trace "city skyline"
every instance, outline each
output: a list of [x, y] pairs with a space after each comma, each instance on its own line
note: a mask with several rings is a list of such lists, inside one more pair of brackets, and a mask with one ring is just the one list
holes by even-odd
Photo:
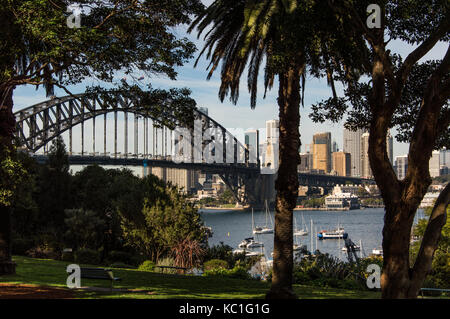
[[[167, 89], [173, 87], [186, 87], [192, 90], [192, 96], [196, 101], [198, 107], [208, 108], [210, 116], [227, 128], [235, 128], [244, 131], [250, 129], [260, 129], [260, 140], [265, 140], [264, 124], [267, 120], [278, 119], [277, 91], [278, 85], [276, 80], [273, 88], [267, 92], [265, 100], [262, 98], [262, 94], [258, 94], [256, 107], [253, 111], [249, 106], [250, 98], [245, 81], [240, 82], [240, 99], [235, 107], [227, 98], [221, 103], [217, 95], [220, 85], [220, 73], [214, 73], [210, 80], [206, 80], [208, 62], [203, 57], [196, 68], [192, 67], [196, 59], [192, 59], [184, 65], [176, 68], [178, 75], [177, 80], [173, 81], [160, 75], [146, 75], [139, 71], [131, 75], [126, 75], [119, 72], [113, 82], [117, 84], [122, 78], [126, 77], [128, 82], [144, 86], [150, 83], [155, 88]], [[331, 132], [334, 140], [338, 142], [339, 148], [342, 149], [343, 133], [343, 123], [314, 123], [308, 116], [311, 110], [311, 105], [331, 96], [331, 91], [325, 78], [317, 79], [307, 75], [304, 106], [300, 111], [300, 127], [301, 151], [305, 150], [306, 144], [310, 144], [313, 139], [313, 134], [317, 132]], [[36, 90], [34, 86], [27, 85], [17, 87], [14, 92], [14, 112], [48, 99], [42, 87]], [[101, 82], [92, 77], [80, 84], [68, 88], [73, 93], [83, 93], [86, 87], [92, 85], [100, 85], [106, 88], [111, 88], [112, 84]], [[390, 50], [405, 57], [414, 47], [398, 40], [393, 40], [387, 45]], [[420, 60], [440, 59], [444, 56], [446, 49], [445, 43], [441, 42]], [[187, 25], [175, 28], [178, 37], [186, 37], [194, 43], [198, 49], [203, 47], [204, 42], [196, 38], [195, 35], [186, 33]], [[394, 157], [408, 153], [409, 144], [396, 142], [395, 138], [396, 132], [395, 128], [390, 132], [394, 137]], [[259, 75], [261, 79], [258, 83], [258, 92], [264, 92], [263, 82], [263, 76]], [[55, 96], [63, 96], [68, 94], [63, 90], [55, 88]], [[343, 92], [343, 87], [336, 82], [336, 89], [338, 94]], [[243, 135], [237, 137], [244, 144]], [[202, 1], [207, 4], [212, 1]], [[143, 76], [143, 80], [136, 80]]]

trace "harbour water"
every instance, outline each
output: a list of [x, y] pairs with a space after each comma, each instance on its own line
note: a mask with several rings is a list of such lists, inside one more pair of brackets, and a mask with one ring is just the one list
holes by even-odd
[[[322, 230], [333, 230], [338, 226], [343, 227], [353, 242], [358, 245], [361, 241], [363, 250], [362, 255], [370, 255], [373, 248], [381, 248], [384, 212], [384, 208], [368, 208], [364, 209], [343, 211], [294, 211], [294, 217], [296, 218], [297, 228], [302, 228], [302, 215], [309, 232], [307, 236], [295, 236], [298, 245], [306, 245], [308, 250], [311, 250], [311, 242], [313, 246], [313, 252], [317, 249], [322, 252], [330, 254], [347, 261], [346, 253], [340, 250], [344, 247], [344, 240], [333, 239], [317, 240], [317, 233]], [[211, 227], [213, 231], [213, 235], [209, 240], [209, 246], [223, 243], [237, 249], [238, 244], [246, 237], [254, 237], [255, 239], [264, 243], [263, 251], [270, 260], [273, 249], [273, 234], [264, 234], [256, 235], [252, 234], [252, 212], [217, 210], [201, 210], [200, 213], [205, 225]], [[254, 211], [254, 217], [255, 225], [261, 226], [265, 225], [265, 215], [264, 211]], [[314, 229], [311, 236], [310, 227], [312, 219]], [[270, 212], [274, 223], [274, 211]], [[254, 251], [260, 251], [262, 248], [255, 248]]]

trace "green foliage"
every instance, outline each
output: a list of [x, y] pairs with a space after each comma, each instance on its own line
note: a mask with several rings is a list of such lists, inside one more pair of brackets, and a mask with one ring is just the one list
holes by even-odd
[[382, 258], [369, 258], [359, 259], [359, 262], [350, 264], [339, 260], [339, 259], [328, 254], [323, 254], [317, 251], [315, 257], [310, 255], [295, 263], [293, 271], [293, 282], [297, 284], [317, 286], [357, 290], [363, 290], [367, 288], [365, 282], [368, 275], [365, 270], [369, 264], [377, 264], [382, 267]]
[[81, 249], [80, 249], [75, 252], [75, 261], [80, 264], [91, 264], [96, 265], [100, 263], [100, 253], [97, 251], [92, 249], [85, 248]]
[[220, 267], [219, 267], [204, 271], [203, 275], [209, 277], [224, 277], [240, 279], [244, 279], [248, 280], [251, 279], [251, 276], [246, 268], [241, 266], [235, 266], [235, 267], [231, 269], [227, 269]]
[[325, 196], [324, 196], [320, 198], [313, 198], [304, 200], [299, 203], [305, 207], [321, 207], [324, 205], [325, 201]]
[[119, 212], [121, 216], [121, 225], [124, 237], [127, 244], [140, 252], [147, 258], [155, 261], [171, 252], [172, 248], [179, 244], [180, 238], [187, 238], [193, 241], [203, 242], [205, 238], [202, 228], [203, 225], [199, 214], [193, 204], [187, 201], [186, 197], [180, 194], [177, 188], [171, 186], [167, 186], [153, 175], [150, 175], [140, 181], [144, 188], [142, 209], [130, 211], [126, 204], [119, 208]]
[[140, 266], [139, 264], [138, 270], [141, 271], [146, 271], [153, 272], [155, 268], [155, 264], [154, 262], [150, 260], [145, 260]]
[[10, 207], [16, 199], [21, 199], [17, 196], [22, 185], [26, 185], [29, 181], [29, 177], [26, 170], [23, 165], [21, 161], [18, 160], [14, 149], [6, 148], [1, 145], [1, 136], [0, 139], [0, 205]]
[[207, 271], [214, 269], [221, 268], [226, 269], [228, 268], [228, 264], [227, 261], [219, 259], [212, 259], [205, 262], [204, 261], [203, 268], [206, 272]]
[[[432, 271], [427, 277], [427, 283], [433, 285], [433, 287], [427, 287], [432, 288], [436, 287], [441, 288], [446, 288], [450, 287], [450, 222], [448, 216], [450, 212], [450, 208], [447, 208], [447, 218], [446, 223], [442, 229], [438, 247], [435, 252], [432, 264]], [[423, 236], [428, 223], [428, 218], [419, 219], [418, 224], [414, 226], [412, 234], [419, 237], [419, 241], [412, 243], [410, 251], [410, 262], [413, 264], [419, 251]], [[429, 217], [432, 211], [432, 207], [429, 207], [424, 210], [425, 216]], [[426, 287], [424, 283], [423, 287]]]
[[234, 268], [238, 263], [247, 267], [248, 265], [247, 261], [249, 260], [245, 255], [245, 253], [234, 254], [232, 247], [228, 245], [224, 245], [221, 241], [220, 244], [207, 248], [204, 257], [204, 261], [215, 259], [225, 260], [228, 264], [228, 268]]
[[88, 210], [86, 211], [82, 209], [66, 209], [65, 212], [66, 215], [65, 222], [67, 229], [65, 236], [66, 243], [74, 249], [85, 248], [89, 247], [94, 248], [99, 247], [105, 230], [105, 221], [100, 218], [99, 217], [96, 212]]
[[[174, 79], [176, 75], [175, 67], [181, 65], [190, 58], [196, 47], [186, 39], [177, 39], [173, 31], [173, 27], [190, 21], [189, 15], [200, 11], [203, 7], [198, 0], [172, 1], [114, 1], [110, 0], [87, 4], [91, 1], [51, 1], [30, 0], [26, 1], [10, 1], [2, 2], [0, 9], [2, 25], [0, 35], [3, 61], [0, 65], [0, 83], [32, 84], [43, 84], [49, 94], [53, 94], [53, 87], [70, 85], [81, 83], [88, 76], [112, 83], [115, 72], [122, 71], [127, 74], [136, 70], [149, 73], [164, 74]], [[67, 11], [68, 6], [79, 4], [87, 8], [82, 14], [80, 28], [68, 28], [67, 19], [71, 13]]]

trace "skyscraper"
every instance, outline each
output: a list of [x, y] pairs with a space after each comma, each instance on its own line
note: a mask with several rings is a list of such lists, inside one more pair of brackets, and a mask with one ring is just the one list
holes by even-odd
[[340, 152], [333, 152], [332, 155], [332, 159], [333, 165], [332, 169], [340, 176], [350, 176], [351, 172], [351, 157], [350, 153]]
[[269, 143], [278, 143], [279, 131], [278, 132], [279, 126], [279, 120], [273, 119], [275, 120], [270, 120], [266, 121], [266, 141]]
[[257, 162], [259, 158], [259, 130], [248, 130], [244, 133], [245, 143], [246, 147], [248, 148], [250, 153], [250, 157], [249, 159], [251, 163]]
[[405, 178], [408, 166], [408, 155], [402, 155], [404, 156], [399, 156], [395, 157], [395, 168], [398, 179], [403, 179]]
[[429, 163], [429, 172], [431, 177], [435, 177], [440, 176], [440, 151], [433, 151]]
[[273, 119], [275, 120], [270, 120], [266, 121], [266, 138], [265, 149], [262, 155], [262, 164], [264, 167], [277, 168], [278, 166], [278, 154], [279, 132], [279, 120]]
[[313, 169], [322, 170], [328, 174], [331, 170], [331, 132], [326, 132], [324, 133], [318, 133], [313, 135]]
[[361, 177], [366, 178], [371, 178], [373, 177], [370, 165], [369, 157], [368, 153], [369, 141], [369, 132], [368, 134], [367, 132], [362, 134], [361, 139], [361, 145], [360, 149], [361, 151], [361, 155], [360, 159], [361, 161], [360, 165], [361, 171]]
[[363, 133], [363, 129], [359, 129], [356, 131], [351, 131], [347, 129], [344, 129], [343, 136], [343, 152], [350, 153], [351, 163], [351, 176], [357, 177], [361, 176], [361, 137]]

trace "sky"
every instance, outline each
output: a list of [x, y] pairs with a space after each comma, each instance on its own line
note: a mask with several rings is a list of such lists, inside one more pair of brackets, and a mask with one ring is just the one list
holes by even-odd
[[[260, 129], [260, 141], [265, 140], [265, 120], [278, 119], [278, 108], [276, 100], [278, 88], [276, 80], [273, 89], [268, 92], [265, 99], [262, 98], [264, 92], [262, 74], [258, 82], [258, 96], [256, 108], [252, 110], [250, 106], [250, 96], [247, 89], [246, 71], [242, 76], [240, 88], [240, 96], [237, 105], [233, 105], [227, 98], [221, 103], [218, 96], [218, 92], [220, 84], [220, 70], [217, 70], [210, 80], [206, 81], [208, 61], [204, 57], [200, 59], [199, 64], [194, 69], [194, 62], [198, 55], [198, 50], [192, 59], [183, 66], [176, 69], [178, 73], [177, 80], [173, 81], [161, 75], [153, 75], [137, 82], [143, 87], [149, 83], [155, 88], [188, 87], [192, 92], [191, 97], [195, 99], [198, 107], [207, 107], [210, 116], [232, 132], [237, 130], [242, 132], [247, 129]], [[320, 132], [331, 132], [332, 140], [337, 142], [339, 149], [342, 150], [343, 144], [343, 123], [336, 123], [326, 122], [322, 124], [312, 122], [308, 115], [311, 110], [311, 105], [329, 97], [332, 93], [325, 79], [317, 79], [307, 75], [304, 106], [300, 110], [301, 119], [299, 128], [302, 146], [301, 151], [305, 151], [306, 144], [312, 143], [313, 134]], [[20, 86], [15, 89], [13, 98], [15, 111], [46, 100], [45, 91], [41, 88], [36, 90], [34, 86]], [[393, 52], [399, 53], [405, 59], [408, 53], [412, 51], [413, 47], [400, 41], [391, 41], [388, 48]], [[441, 59], [445, 54], [448, 44], [439, 42], [421, 61], [432, 59]], [[196, 34], [186, 34], [187, 26], [180, 26], [173, 30], [178, 37], [186, 37], [195, 43], [199, 51], [203, 46], [203, 39], [196, 39]], [[73, 93], [82, 93], [87, 85], [103, 85], [110, 88], [109, 84], [102, 83], [90, 78], [81, 84], [68, 88]], [[408, 153], [408, 144], [399, 143], [394, 139], [394, 157]], [[57, 89], [54, 95], [59, 96], [67, 95], [61, 90]], [[137, 78], [144, 74], [137, 71], [134, 76]], [[117, 80], [121, 79], [124, 75], [117, 73]], [[238, 139], [243, 143], [243, 136], [238, 134]], [[98, 141], [98, 148], [102, 149], [102, 141]], [[132, 79], [128, 77], [128, 82], [132, 84]], [[395, 138], [395, 129], [391, 133]], [[202, 1], [207, 4], [212, 1]], [[131, 149], [133, 144], [129, 143]], [[85, 129], [89, 131], [89, 126]], [[101, 127], [100, 122], [97, 126]]]

